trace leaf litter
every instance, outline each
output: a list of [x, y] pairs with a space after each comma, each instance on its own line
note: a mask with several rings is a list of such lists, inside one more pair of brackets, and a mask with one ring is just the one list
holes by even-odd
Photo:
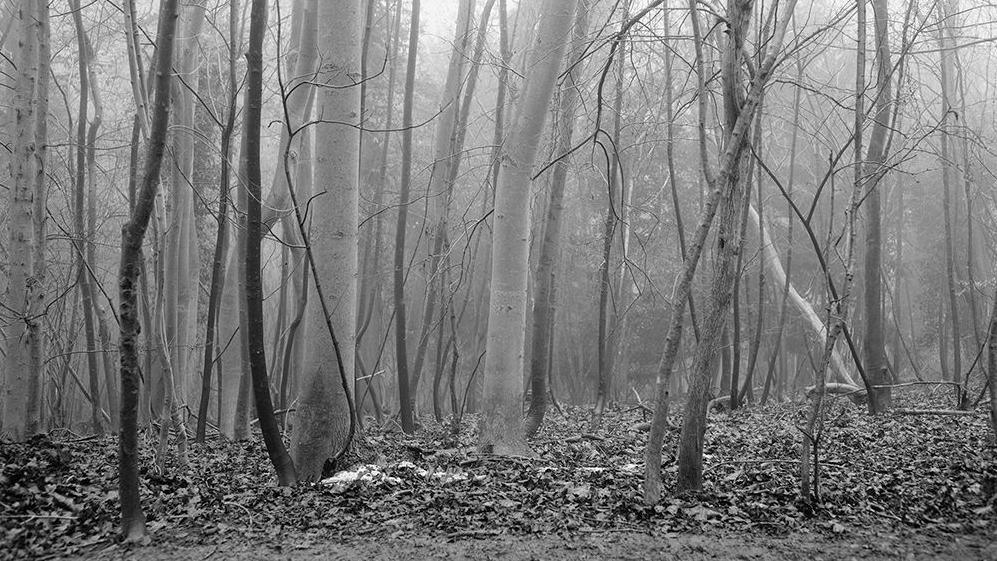
[[[405, 435], [392, 428], [367, 428], [360, 449], [365, 460], [316, 484], [277, 488], [260, 438], [245, 442], [212, 441], [191, 447], [186, 469], [171, 461], [163, 474], [156, 471], [148, 435], [142, 448], [141, 475], [143, 505], [152, 543], [208, 543], [233, 538], [267, 541], [293, 533], [299, 546], [314, 541], [371, 537], [394, 539], [416, 536], [458, 540], [495, 536], [570, 536], [595, 532], [708, 533], [760, 533], [777, 536], [805, 530], [847, 540], [850, 532], [878, 528], [884, 532], [925, 531], [948, 535], [993, 536], [997, 531], [997, 452], [990, 442], [985, 416], [871, 416], [837, 401], [830, 409], [821, 455], [821, 501], [811, 506], [797, 501], [800, 404], [782, 404], [711, 415], [704, 448], [704, 490], [698, 494], [674, 495], [676, 429], [665, 436], [663, 500], [651, 507], [642, 503], [643, 451], [647, 436], [640, 410], [610, 410], [599, 429], [588, 430], [588, 409], [566, 407], [564, 415], [551, 415], [532, 444], [533, 457], [506, 457], [480, 453], [474, 448], [474, 418], [467, 418], [454, 435], [450, 423], [425, 425], [417, 435]], [[113, 437], [64, 439], [49, 435], [21, 444], [0, 444], [0, 542], [0, 559], [71, 555], [113, 546], [117, 541], [116, 441]]]

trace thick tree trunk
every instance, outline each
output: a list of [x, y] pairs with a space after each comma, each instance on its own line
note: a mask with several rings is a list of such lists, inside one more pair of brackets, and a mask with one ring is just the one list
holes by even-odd
[[[14, 93], [14, 109], [15, 117], [12, 154], [10, 160], [10, 173], [13, 183], [9, 191], [9, 245], [7, 249], [9, 262], [8, 307], [17, 317], [17, 322], [7, 327], [5, 350], [0, 423], [0, 432], [15, 441], [26, 440], [37, 427], [37, 403], [40, 372], [32, 368], [32, 347], [39, 331], [31, 325], [39, 320], [35, 318], [36, 290], [33, 286], [33, 260], [39, 240], [35, 239], [35, 223], [39, 217], [34, 216], [36, 139], [35, 132], [36, 85], [38, 81], [38, 2], [25, 0], [18, 7], [18, 39], [17, 74]], [[94, 415], [99, 415], [99, 405], [93, 405]], [[95, 427], [100, 428], [99, 416], [95, 416]], [[93, 372], [91, 372], [91, 394], [93, 391]]]
[[536, 40], [511, 138], [503, 153], [495, 204], [495, 222], [488, 325], [484, 377], [484, 406], [479, 426], [479, 443], [497, 454], [519, 453], [527, 451], [521, 426], [527, 291], [527, 270], [529, 263], [529, 196], [530, 178], [547, 113], [547, 108], [560, 67], [575, 8], [575, 0], [544, 0]]
[[[312, 252], [310, 259], [315, 277], [309, 299], [312, 305], [307, 318], [311, 342], [301, 373], [301, 387], [292, 436], [291, 453], [301, 481], [313, 481], [321, 477], [325, 462], [349, 445], [355, 423], [352, 408], [355, 356], [356, 301], [358, 262], [358, 186], [359, 130], [351, 124], [359, 122], [359, 88], [353, 87], [355, 75], [359, 75], [362, 3], [355, 0], [349, 2], [319, 2], [318, 25], [324, 31], [319, 40], [319, 57], [324, 63], [315, 81], [325, 85], [317, 93], [317, 110], [324, 121], [315, 125], [316, 145], [323, 148], [315, 152], [314, 169], [317, 192], [311, 203], [311, 211], [316, 218], [308, 226], [307, 242]], [[337, 340], [331, 346], [325, 339], [331, 326]], [[315, 287], [320, 283], [324, 292], [320, 295]]]
[[167, 237], [165, 273], [166, 305], [166, 336], [169, 342], [177, 395], [181, 405], [188, 403], [189, 397], [196, 394], [199, 380], [188, 372], [188, 359], [192, 355], [198, 296], [198, 274], [196, 268], [191, 269], [192, 255], [197, 257], [197, 233], [194, 221], [194, 194], [193, 175], [195, 151], [194, 146], [194, 94], [189, 88], [196, 84], [195, 73], [198, 40], [205, 18], [206, 0], [195, 0], [181, 7], [182, 32], [176, 37], [179, 53], [179, 65], [172, 91], [175, 101], [174, 127], [176, 131], [172, 136], [171, 151], [174, 164], [170, 166], [170, 225]]

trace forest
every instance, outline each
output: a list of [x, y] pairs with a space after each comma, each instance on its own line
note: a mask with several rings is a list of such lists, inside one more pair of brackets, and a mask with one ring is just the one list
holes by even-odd
[[0, 208], [0, 559], [645, 559], [997, 559], [997, 5], [978, 0], [0, 0], [0, 164], [9, 171]]

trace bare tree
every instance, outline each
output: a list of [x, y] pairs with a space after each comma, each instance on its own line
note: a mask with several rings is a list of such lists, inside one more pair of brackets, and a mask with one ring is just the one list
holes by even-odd
[[164, 0], [161, 5], [157, 40], [160, 47], [157, 51], [155, 90], [151, 127], [142, 183], [129, 220], [122, 229], [122, 249], [119, 274], [121, 386], [121, 425], [119, 443], [119, 492], [121, 507], [121, 532], [128, 540], [137, 540], [145, 534], [145, 518], [141, 508], [138, 481], [138, 455], [137, 416], [140, 373], [136, 344], [139, 329], [136, 284], [141, 268], [143, 240], [153, 211], [159, 180], [169, 118], [171, 74], [169, 70], [173, 59], [173, 42], [178, 14], [178, 0]]
[[482, 446], [503, 454], [527, 451], [521, 426], [522, 406], [529, 236], [529, 195], [530, 177], [555, 82], [561, 63], [575, 8], [575, 0], [544, 0], [536, 39], [511, 137], [504, 150], [495, 201], [495, 221], [488, 325], [484, 377], [484, 405], [479, 427], [479, 441]]

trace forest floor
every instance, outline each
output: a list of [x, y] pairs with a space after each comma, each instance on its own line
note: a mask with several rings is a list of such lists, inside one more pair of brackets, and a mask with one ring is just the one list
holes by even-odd
[[[498, 457], [475, 452], [471, 418], [453, 435], [449, 424], [429, 424], [412, 437], [394, 427], [367, 430], [361, 442], [368, 451], [361, 464], [321, 484], [278, 489], [261, 441], [229, 442], [216, 439], [189, 449], [189, 464], [182, 468], [172, 454], [163, 473], [155, 468], [150, 435], [143, 437], [141, 489], [150, 535], [140, 544], [121, 544], [117, 538], [116, 442], [113, 437], [79, 437], [63, 432], [38, 437], [26, 444], [0, 446], [0, 559], [181, 559], [185, 560], [310, 559], [652, 559], [997, 559], [997, 455], [985, 416], [870, 416], [845, 401], [829, 406], [821, 458], [820, 501], [812, 505], [797, 501], [800, 431], [805, 404], [787, 403], [711, 415], [705, 446], [705, 486], [700, 494], [676, 496], [670, 486], [676, 470], [673, 455], [678, 430], [666, 435], [663, 501], [650, 508], [640, 501], [646, 413], [641, 406], [609, 412], [598, 430], [589, 428], [588, 411], [579, 407], [551, 413], [540, 435], [532, 443], [535, 457]], [[922, 397], [898, 406], [925, 406]]]

